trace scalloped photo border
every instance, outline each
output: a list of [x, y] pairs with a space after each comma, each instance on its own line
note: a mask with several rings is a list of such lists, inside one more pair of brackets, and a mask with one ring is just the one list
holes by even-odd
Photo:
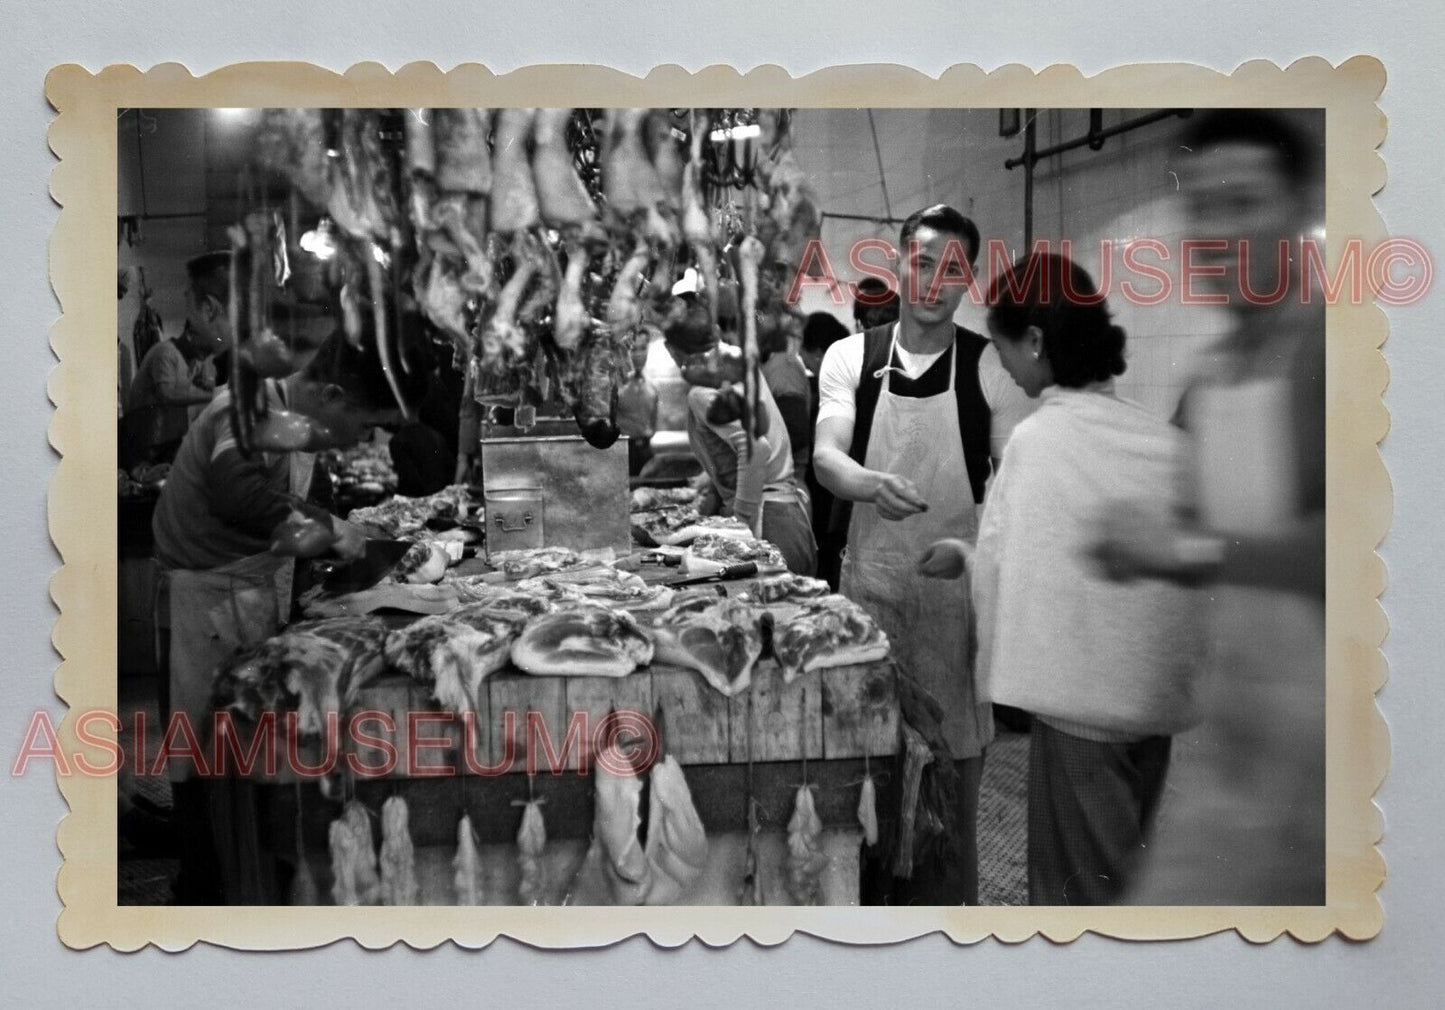
[[[45, 79], [45, 94], [58, 113], [47, 135], [57, 161], [49, 188], [60, 210], [49, 250], [50, 278], [63, 312], [49, 334], [58, 362], [49, 377], [51, 443], [60, 457], [49, 489], [49, 528], [63, 565], [49, 586], [59, 612], [52, 638], [61, 658], [54, 689], [69, 708], [59, 739], [68, 754], [76, 752], [75, 715], [87, 709], [117, 709], [117, 535], [113, 502], [115, 414], [96, 408], [116, 395], [113, 351], [118, 109], [134, 107], [739, 106], [844, 107], [1321, 107], [1327, 109], [1327, 233], [1377, 242], [1387, 237], [1371, 198], [1384, 186], [1385, 118], [1375, 103], [1386, 84], [1383, 64], [1363, 55], [1336, 66], [1316, 57], [1282, 68], [1265, 60], [1245, 63], [1229, 74], [1190, 64], [1135, 64], [1088, 76], [1065, 64], [1046, 68], [953, 66], [937, 78], [897, 65], [836, 66], [795, 78], [774, 64], [742, 72], [721, 64], [693, 72], [667, 64], [641, 78], [600, 66], [533, 66], [498, 75], [475, 63], [443, 72], [434, 63], [409, 63], [394, 72], [375, 62], [357, 63], [343, 74], [301, 62], [243, 62], [195, 78], [182, 64], [109, 66], [94, 74], [77, 65], [56, 66]], [[1372, 798], [1389, 768], [1388, 732], [1374, 699], [1385, 680], [1384, 566], [1374, 551], [1389, 528], [1393, 496], [1377, 444], [1387, 431], [1384, 312], [1368, 303], [1330, 305], [1327, 318], [1327, 903], [1308, 907], [356, 907], [118, 907], [116, 780], [59, 776], [69, 813], [59, 825], [58, 936], [69, 947], [186, 949], [199, 941], [239, 949], [298, 949], [350, 938], [370, 949], [399, 943], [426, 949], [449, 941], [476, 949], [504, 936], [542, 948], [591, 948], [643, 934], [660, 946], [731, 944], [743, 937], [772, 946], [799, 932], [844, 943], [887, 944], [940, 931], [961, 944], [989, 937], [1015, 943], [1039, 934], [1061, 943], [1087, 932], [1127, 939], [1182, 939], [1231, 930], [1250, 941], [1374, 937], [1382, 927], [1382, 817]]]

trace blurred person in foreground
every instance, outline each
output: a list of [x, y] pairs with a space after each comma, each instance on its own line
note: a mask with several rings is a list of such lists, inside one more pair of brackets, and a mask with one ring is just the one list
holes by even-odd
[[[1229, 248], [1204, 261], [1220, 270], [1209, 282], [1227, 298], [1234, 325], [1215, 352], [1213, 368], [1187, 389], [1177, 418], [1194, 443], [1195, 509], [1183, 520], [1168, 522], [1125, 506], [1113, 510], [1102, 531], [1097, 555], [1116, 579], [1207, 583], [1211, 606], [1210, 674], [1201, 729], [1188, 742], [1176, 778], [1178, 803], [1164, 808], [1148, 866], [1130, 900], [1147, 904], [1316, 904], [1325, 901], [1325, 672], [1324, 649], [1325, 535], [1325, 336], [1323, 299], [1300, 277], [1300, 238], [1318, 224], [1317, 151], [1282, 115], [1252, 109], [1206, 113], [1191, 123], [1182, 142], [1180, 173], [1195, 237], [1227, 241]], [[1242, 272], [1237, 243], [1249, 242], [1248, 275]], [[1291, 253], [1281, 265], [1281, 244]]]
[[1028, 900], [1034, 905], [1097, 905], [1116, 903], [1144, 856], [1169, 765], [1172, 735], [1196, 719], [1194, 695], [1198, 648], [1192, 592], [1161, 580], [1122, 584], [1098, 577], [1091, 556], [1099, 513], [1119, 500], [1162, 522], [1179, 507], [1182, 435], [1174, 426], [1115, 393], [1114, 378], [1125, 371], [1125, 333], [1113, 322], [1088, 273], [1060, 256], [1036, 254], [1013, 265], [1011, 278], [999, 276], [988, 293], [988, 329], [1006, 372], [1040, 407], [1016, 427], [983, 511], [976, 551], [964, 539], [942, 539], [919, 561], [922, 574], [957, 579], [968, 565], [979, 640], [975, 674], [980, 697], [1032, 713], [1028, 791]]

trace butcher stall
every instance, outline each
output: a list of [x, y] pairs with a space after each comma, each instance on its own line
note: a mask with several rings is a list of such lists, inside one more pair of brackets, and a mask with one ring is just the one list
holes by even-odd
[[[723, 423], [740, 422], [749, 451], [767, 423], [760, 396], [759, 345], [801, 326], [783, 293], [822, 215], [792, 152], [788, 109], [293, 109], [255, 111], [254, 158], [238, 180], [240, 222], [231, 228], [233, 325], [231, 428], [243, 452], [332, 451], [337, 499], [368, 539], [363, 557], [327, 560], [334, 525], [299, 515], [272, 549], [298, 556], [308, 576], [292, 622], [273, 638], [248, 644], [216, 671], [213, 706], [238, 757], [279, 751], [284, 761], [237, 762], [209, 783], [226, 900], [234, 903], [445, 904], [847, 904], [870, 900], [864, 881], [910, 875], [919, 772], [932, 753], [905, 721], [887, 639], [863, 610], [818, 580], [785, 571], [779, 551], [736, 518], [708, 513], [697, 483], [678, 478], [645, 486], [629, 475], [629, 453], [658, 435], [659, 393], [642, 366], [663, 336], [737, 344], [742, 371], [718, 399]], [[374, 345], [407, 422], [425, 413], [398, 381], [430, 352], [463, 376], [453, 485], [429, 496], [399, 496], [380, 449], [330, 445], [326, 425], [268, 402], [262, 387], [304, 358], [307, 337], [284, 323], [317, 283], [339, 299], [341, 327], [355, 345]]]

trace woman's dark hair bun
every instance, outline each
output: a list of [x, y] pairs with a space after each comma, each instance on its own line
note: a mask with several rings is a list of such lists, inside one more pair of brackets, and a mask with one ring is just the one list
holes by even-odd
[[1112, 322], [1105, 300], [1087, 271], [1063, 256], [1039, 252], [1021, 259], [993, 280], [988, 293], [989, 321], [994, 332], [1007, 339], [1020, 340], [1030, 327], [1037, 327], [1043, 335], [1043, 348], [1056, 383], [1063, 388], [1080, 388], [1124, 374], [1127, 366], [1125, 355], [1126, 331]]

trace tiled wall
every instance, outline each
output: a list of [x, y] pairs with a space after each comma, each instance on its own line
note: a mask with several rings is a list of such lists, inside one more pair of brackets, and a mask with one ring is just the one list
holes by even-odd
[[[1114, 294], [1108, 303], [1129, 336], [1129, 368], [1118, 384], [1122, 393], [1163, 414], [1171, 414], [1201, 351], [1222, 332], [1224, 320], [1217, 310], [1169, 303], [1153, 307], [1133, 306], [1117, 294], [1123, 242], [1134, 237], [1154, 237], [1176, 248], [1185, 228], [1172, 162], [1184, 121], [1171, 118], [1110, 139], [1099, 153], [1084, 147], [1040, 162], [1035, 173], [1033, 238], [1072, 240], [1076, 257], [1098, 280], [1100, 239], [1115, 239]], [[872, 121], [876, 129], [892, 215], [886, 213], [867, 110], [803, 110], [794, 126], [800, 163], [817, 187], [824, 212], [901, 217], [933, 202], [950, 202], [976, 221], [985, 239], [999, 239], [1016, 255], [1022, 251], [1024, 232], [1024, 169], [1005, 170], [1003, 161], [1022, 152], [1023, 137], [1000, 138], [997, 110], [873, 110]], [[897, 226], [827, 217], [822, 235], [840, 282], [857, 279], [846, 263], [848, 243], [872, 235], [896, 241]], [[1045, 147], [1085, 134], [1089, 125], [1088, 110], [1070, 109], [1038, 112], [1038, 146]], [[831, 311], [850, 322], [852, 305], [835, 305], [821, 289], [806, 292], [804, 310]], [[1323, 115], [1313, 110], [1286, 112], [1309, 136], [1323, 136]], [[982, 332], [983, 309], [966, 299], [957, 320]], [[1105, 128], [1139, 115], [1146, 110], [1105, 110]]]

